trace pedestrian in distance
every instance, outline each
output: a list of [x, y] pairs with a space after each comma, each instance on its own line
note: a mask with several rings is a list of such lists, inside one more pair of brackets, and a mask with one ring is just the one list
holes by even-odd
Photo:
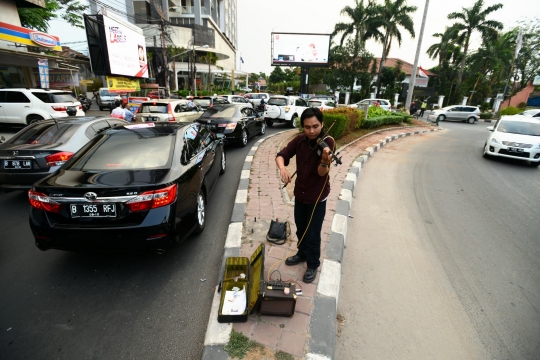
[[416, 105], [414, 101], [412, 101], [410, 107], [410, 115], [412, 115], [414, 117], [416, 115], [417, 109]]
[[[320, 265], [321, 245], [321, 232], [326, 210], [326, 201], [330, 191], [329, 174], [332, 157], [331, 152], [335, 151], [335, 142], [333, 138], [325, 135], [323, 127], [323, 113], [317, 108], [308, 108], [301, 114], [300, 123], [303, 132], [290, 141], [276, 156], [276, 163], [280, 171], [280, 178], [285, 185], [292, 181], [292, 177], [286, 168], [292, 157], [296, 156], [297, 178], [294, 187], [295, 202], [294, 209], [294, 219], [297, 229], [296, 233], [298, 241], [296, 254], [286, 259], [285, 264], [291, 266], [307, 261], [307, 269], [303, 277], [304, 283], [312, 283], [316, 276], [317, 269]], [[328, 147], [323, 148], [320, 144], [321, 139]]]
[[122, 106], [122, 102], [117, 100], [115, 100], [115, 106], [116, 106], [111, 112], [110, 116], [113, 117], [121, 119], [125, 119], [125, 112]]
[[425, 111], [427, 107], [427, 101], [425, 100], [424, 99], [421, 105], [420, 116], [421, 117], [423, 117]]
[[194, 102], [193, 101], [194, 97], [193, 96], [189, 96], [188, 99], [188, 101], [186, 105], [188, 108], [188, 109], [192, 110], [196, 110], [196, 106]]
[[124, 103], [121, 105], [124, 110], [124, 120], [126, 120], [128, 122], [133, 122], [133, 120], [135, 116], [129, 109], [126, 103]]

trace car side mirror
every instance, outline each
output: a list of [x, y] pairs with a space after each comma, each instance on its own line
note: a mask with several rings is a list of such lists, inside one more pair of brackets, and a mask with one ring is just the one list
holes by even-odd
[[492, 126], [488, 126], [487, 129], [489, 131], [493, 131], [494, 129], [494, 127]]
[[1, 136], [0, 139], [0, 144], [5, 142], [6, 140], [7, 139], [3, 136]]

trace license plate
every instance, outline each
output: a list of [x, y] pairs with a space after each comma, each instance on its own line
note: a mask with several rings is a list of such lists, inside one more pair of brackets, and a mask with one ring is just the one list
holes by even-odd
[[514, 148], [510, 147], [507, 149], [509, 153], [510, 152], [520, 153], [524, 152], [524, 149], [520, 148]]
[[154, 122], [158, 121], [159, 118], [157, 117], [147, 117], [143, 118], [144, 120], [145, 121], [150, 121]]
[[4, 160], [4, 169], [32, 169], [32, 161], [30, 160]]
[[71, 218], [86, 217], [116, 217], [116, 204], [72, 204], [70, 206]]

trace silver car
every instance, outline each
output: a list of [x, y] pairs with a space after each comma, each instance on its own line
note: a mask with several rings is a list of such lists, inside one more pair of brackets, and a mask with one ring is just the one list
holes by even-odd
[[480, 115], [480, 110], [477, 106], [459, 105], [452, 105], [454, 106], [449, 106], [433, 111], [428, 117], [428, 121], [435, 122], [437, 118], [441, 121], [446, 120], [454, 120], [466, 122], [472, 124], [478, 120]]
[[142, 102], [136, 114], [135, 114], [137, 122], [192, 122], [199, 118], [204, 112], [198, 105], [193, 108], [188, 106], [188, 101], [181, 99], [156, 99]]

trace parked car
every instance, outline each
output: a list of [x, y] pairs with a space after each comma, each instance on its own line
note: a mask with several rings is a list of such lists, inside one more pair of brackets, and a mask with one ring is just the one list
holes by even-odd
[[466, 121], [471, 124], [478, 121], [480, 114], [480, 110], [477, 106], [456, 105], [448, 106], [431, 112], [428, 117], [428, 121], [434, 122], [438, 117], [439, 121], [450, 120]]
[[54, 172], [76, 152], [98, 134], [112, 127], [129, 123], [118, 118], [95, 117], [73, 117], [54, 120], [44, 120], [36, 122], [24, 128], [8, 140], [0, 144], [0, 187], [15, 189], [30, 189], [33, 183]]
[[226, 143], [236, 143], [242, 146], [246, 146], [249, 138], [259, 134], [263, 135], [266, 131], [266, 124], [263, 118], [257, 116], [254, 110], [247, 105], [227, 104], [229, 105], [217, 105], [206, 110], [205, 113], [196, 121], [207, 125], [210, 130], [217, 134], [224, 134]]
[[376, 106], [374, 105], [377, 104], [382, 108], [385, 110], [391, 110], [392, 107], [390, 101], [386, 99], [365, 99], [356, 103], [348, 105], [348, 107], [357, 108], [358, 108], [358, 104], [359, 105]]
[[334, 97], [331, 95], [314, 95], [308, 99], [308, 101], [313, 100], [334, 100]]
[[300, 117], [302, 113], [308, 106], [305, 100], [297, 96], [289, 96], [275, 95], [270, 98], [264, 114], [265, 119], [268, 126], [272, 126], [275, 122], [288, 124], [291, 128], [295, 126], [295, 120]]
[[527, 110], [519, 114], [522, 115], [532, 117], [540, 118], [540, 109], [529, 109], [531, 110]]
[[138, 109], [137, 113], [135, 114], [137, 122], [192, 122], [201, 116], [204, 111], [199, 107], [195, 109], [189, 108], [187, 105], [188, 101], [180, 99], [163, 99], [159, 100], [146, 101], [142, 102]]
[[336, 105], [333, 100], [329, 100], [314, 98], [316, 99], [312, 99], [308, 100], [308, 106], [312, 107], [316, 107], [320, 109], [321, 110], [332, 109], [336, 108]]
[[224, 173], [226, 164], [223, 141], [205, 126], [197, 123], [147, 123], [121, 126], [101, 133], [74, 155], [58, 170], [46, 178], [36, 183], [28, 193], [30, 204], [30, 226], [35, 239], [35, 245], [42, 250], [55, 249], [72, 251], [81, 250], [152, 249], [162, 250], [194, 233], [202, 233], [206, 224], [206, 206], [220, 174]]
[[247, 100], [244, 96], [236, 95], [220, 95], [219, 97], [228, 101], [229, 103], [234, 104], [247, 104], [253, 107], [252, 103]]
[[530, 166], [537, 167], [540, 165], [540, 119], [522, 115], [515, 115], [513, 116], [502, 116], [494, 126], [487, 127], [490, 133], [483, 149], [483, 155], [485, 158], [496, 157], [503, 157], [529, 161]]
[[106, 108], [110, 109], [110, 110], [114, 109], [115, 105], [115, 100], [117, 100], [119, 96], [115, 93], [109, 92], [109, 89], [104, 87], [99, 89], [97, 96], [98, 96], [96, 101], [100, 111], [102, 111]]
[[228, 100], [223, 98], [211, 96], [200, 96], [198, 97], [194, 97], [193, 102], [198, 106], [205, 110], [217, 104], [223, 105], [228, 104], [230, 104]]
[[85, 116], [81, 103], [69, 92], [57, 90], [22, 88], [5, 88], [0, 90], [0, 122], [11, 124], [22, 124], [26, 125], [36, 121], [51, 118], [57, 118], [69, 116], [66, 111], [68, 107], [75, 107], [77, 116]]
[[262, 99], [264, 99], [265, 103], [268, 103], [270, 96], [268, 93], [248, 93], [243, 96], [245, 97], [249, 96], [249, 100], [248, 101], [252, 104], [254, 108], [258, 107], [260, 104]]

